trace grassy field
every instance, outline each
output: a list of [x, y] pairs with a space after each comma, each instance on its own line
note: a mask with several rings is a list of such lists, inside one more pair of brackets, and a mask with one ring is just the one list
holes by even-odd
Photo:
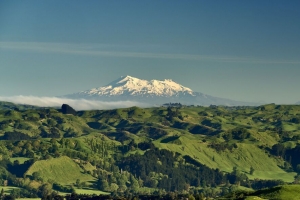
[[[299, 200], [300, 198], [300, 185], [281, 185], [283, 186], [278, 186], [266, 189], [264, 189], [256, 191], [248, 191], [246, 190], [237, 192], [237, 193], [224, 197], [216, 198], [221, 200], [230, 199], [235, 199], [254, 200]], [[243, 196], [242, 198], [240, 197]], [[236, 198], [239, 197], [241, 198]]]
[[31, 159], [30, 158], [22, 157], [14, 157], [10, 158], [10, 160], [12, 163], [17, 160], [18, 160], [20, 164], [22, 164], [26, 161]]
[[3, 188], [4, 192], [4, 194], [10, 194], [11, 191], [15, 189], [22, 189], [18, 187], [5, 186], [7, 187], [3, 186], [0, 186], [0, 190], [1, 192]]
[[[92, 194], [99, 195], [108, 195], [111, 193], [100, 191], [101, 190], [91, 189], [86, 188], [82, 189], [76, 188], [75, 189], [76, 194], [81, 194], [94, 195]], [[61, 195], [67, 195], [71, 193], [62, 192], [58, 191], [58, 194]]]
[[253, 193], [253, 195], [258, 196], [265, 199], [269, 199], [284, 200], [299, 200], [300, 198], [300, 185], [285, 185], [283, 186], [279, 186], [272, 188], [258, 191]]
[[73, 160], [68, 157], [64, 156], [63, 156], [59, 158], [54, 158], [47, 160], [43, 160], [35, 162], [28, 170], [25, 175], [31, 175], [35, 172], [39, 172], [40, 176], [44, 179], [49, 180], [49, 179], [61, 184], [68, 184], [75, 183], [77, 179], [80, 179], [80, 181], [93, 181], [94, 179], [91, 175], [83, 173], [83, 169], [80, 168]]
[[111, 193], [109, 193], [98, 190], [86, 189], [80, 189], [76, 188], [75, 191], [77, 194], [86, 194], [93, 195], [91, 194], [100, 195], [107, 195]]
[[[183, 136], [181, 136], [180, 139], [183, 143], [181, 145], [165, 143], [160, 143], [158, 142], [154, 143], [160, 148], [168, 149], [172, 151], [178, 152], [184, 155], [189, 155], [200, 162], [212, 168], [218, 168], [222, 170], [227, 172], [231, 172], [234, 167], [243, 172], [251, 179], [259, 178], [264, 179], [281, 179], [287, 182], [292, 182], [296, 173], [288, 173], [277, 166], [279, 165], [283, 165], [282, 161], [268, 156], [263, 150], [259, 149], [256, 145], [252, 144], [237, 144], [238, 148], [234, 149], [231, 151], [227, 150], [223, 152], [217, 152], [215, 149], [208, 147], [209, 143]], [[251, 165], [255, 170], [254, 175], [250, 175], [249, 172]]]

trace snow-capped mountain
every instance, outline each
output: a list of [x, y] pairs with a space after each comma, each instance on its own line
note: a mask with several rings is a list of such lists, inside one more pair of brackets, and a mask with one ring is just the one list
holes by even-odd
[[174, 102], [183, 104], [204, 105], [248, 105], [249, 103], [235, 101], [227, 99], [219, 98], [203, 94], [199, 92], [194, 92], [189, 88], [181, 85], [177, 83], [170, 79], [160, 80], [151, 80], [151, 81], [139, 79], [131, 76], [123, 76], [118, 79], [112, 82], [105, 86], [88, 90], [83, 91], [76, 93], [63, 96], [65, 97], [75, 99], [87, 99], [91, 100], [112, 101], [136, 101], [146, 103], [153, 105], [159, 105], [170, 102], [174, 103]]
[[192, 90], [177, 83], [169, 79], [165, 79], [164, 81], [154, 80], [148, 81], [129, 76], [121, 77], [118, 79], [103, 87], [95, 88], [88, 90], [78, 93], [90, 96], [90, 97], [95, 96], [114, 96], [125, 95], [140, 96], [138, 95], [147, 96], [157, 96], [164, 97], [162, 96], [168, 97], [176, 95], [180, 93], [194, 95]]

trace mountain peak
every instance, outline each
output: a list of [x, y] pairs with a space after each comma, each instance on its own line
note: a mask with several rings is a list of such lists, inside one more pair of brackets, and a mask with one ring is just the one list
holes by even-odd
[[148, 96], [165, 96], [165, 97], [177, 95], [180, 93], [187, 93], [191, 95], [193, 94], [193, 91], [189, 88], [183, 86], [177, 83], [170, 79], [166, 79], [162, 81], [160, 80], [152, 80], [150, 81], [141, 79], [127, 75], [128, 76], [122, 76], [107, 85], [103, 87], [96, 88], [80, 92], [92, 96], [97, 95], [101, 96], [103, 95], [107, 96], [128, 95], [139, 96], [137, 95]]
[[109, 101], [138, 101], [146, 103], [155, 104], [162, 104], [168, 102], [179, 102], [185, 104], [190, 104], [207, 105], [214, 104], [221, 105], [219, 104], [227, 105], [225, 104], [236, 105], [237, 102], [230, 100], [205, 95], [199, 92], [194, 92], [189, 88], [182, 85], [176, 82], [171, 79], [157, 80], [147, 80], [141, 79], [127, 75], [128, 76], [122, 76], [107, 85], [101, 87], [95, 88], [77, 93], [67, 95], [64, 97], [79, 99], [77, 98], [84, 99], [100, 100]]
[[135, 82], [139, 80], [140, 80], [140, 79], [127, 75], [125, 76], [121, 76], [115, 80], [106, 85], [107, 86], [114, 85], [112, 86], [122, 84], [128, 82]]
[[138, 78], [127, 75], [126, 76], [122, 76], [118, 79], [124, 79], [128, 80], [133, 79], [138, 79]]
[[121, 80], [117, 79], [118, 80], [119, 80], [117, 83], [121, 83], [131, 81], [132, 82], [136, 82], [142, 80], [128, 75], [126, 76], [121, 76], [120, 79]]

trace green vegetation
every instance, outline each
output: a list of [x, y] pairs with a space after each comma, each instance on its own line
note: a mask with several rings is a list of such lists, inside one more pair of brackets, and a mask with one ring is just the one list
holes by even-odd
[[80, 168], [78, 164], [76, 164], [73, 160], [66, 156], [61, 156], [63, 157], [55, 158], [51, 158], [47, 160], [43, 160], [37, 161], [31, 166], [25, 174], [26, 175], [28, 175], [32, 176], [36, 171], [38, 174], [39, 178], [40, 178], [45, 181], [49, 180], [53, 180], [58, 183], [62, 184], [66, 184], [75, 183], [78, 178], [82, 181], [93, 181], [94, 179], [91, 175], [83, 173], [83, 169]]
[[291, 200], [295, 200], [300, 199], [300, 195], [299, 191], [300, 189], [300, 185], [283, 185], [285, 186], [280, 186], [272, 188], [259, 191], [255, 192], [254, 195], [258, 195], [261, 197], [268, 199], [273, 199], [284, 200], [288, 199]]
[[[20, 109], [15, 105], [3, 102], [0, 111], [0, 184], [22, 188], [20, 191], [14, 191], [15, 195], [20, 197], [25, 196], [30, 197], [50, 195], [54, 190], [64, 194], [73, 192], [91, 194], [119, 194], [123, 193], [140, 194], [166, 194], [171, 192], [200, 194], [206, 197], [213, 197], [232, 193], [241, 190], [256, 190], [272, 187], [286, 183], [296, 183], [300, 181], [300, 160], [298, 156], [300, 152], [300, 105], [278, 105], [272, 104], [255, 107], [227, 107], [217, 106], [205, 107], [195, 106], [185, 107], [129, 108], [110, 110], [81, 111], [74, 114], [63, 114], [60, 109], [48, 108], [24, 107]], [[270, 198], [266, 196], [255, 195], [246, 198]], [[283, 194], [288, 189], [283, 186], [280, 190]]]
[[255, 191], [241, 191], [235, 192], [226, 196], [225, 198], [219, 198], [222, 199], [236, 199], [255, 200], [269, 199], [284, 200], [296, 200], [300, 199], [300, 192], [299, 194], [300, 185], [284, 185], [282, 186], [278, 186], [266, 189]]
[[17, 189], [21, 189], [17, 187], [12, 187], [8, 186], [4, 187], [5, 186], [0, 186], [0, 191], [2, 191], [3, 189], [5, 195], [6, 194], [10, 194], [11, 191]]
[[107, 195], [111, 193], [109, 193], [97, 190], [87, 189], [75, 189], [75, 192], [78, 194], [83, 194], [94, 195], [92, 194], [99, 195], [104, 195], [102, 194]]
[[24, 110], [33, 109], [37, 109], [40, 107], [30, 105], [26, 105], [16, 104], [10, 102], [0, 101], [0, 109], [3, 110]]

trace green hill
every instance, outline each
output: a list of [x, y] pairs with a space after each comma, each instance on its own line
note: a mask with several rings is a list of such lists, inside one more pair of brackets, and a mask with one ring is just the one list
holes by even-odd
[[30, 105], [20, 104], [15, 104], [10, 102], [0, 101], [0, 110], [15, 110], [13, 109], [20, 110], [36, 109], [40, 109], [40, 107]]
[[[244, 172], [251, 178], [280, 179], [289, 182], [293, 181], [294, 173], [289, 173], [283, 170], [285, 160], [271, 155], [269, 150], [274, 144], [281, 143], [287, 146], [295, 146], [300, 138], [299, 125], [300, 106], [294, 105], [280, 105], [271, 104], [258, 107], [186, 107], [169, 109], [164, 107], [152, 108], [140, 108], [136, 107], [121, 109], [109, 110], [79, 111], [76, 116], [70, 115], [65, 115], [54, 109], [27, 110], [21, 111], [16, 110], [0, 111], [0, 123], [2, 127], [0, 133], [4, 134], [8, 132], [19, 132], [27, 134], [31, 137], [75, 137], [93, 134], [103, 134], [113, 140], [117, 140], [126, 144], [132, 141], [139, 143], [146, 141], [152, 141], [155, 146], [185, 155], [189, 155], [201, 163], [213, 168], [218, 168], [223, 171], [231, 172], [234, 166]], [[250, 167], [254, 167], [255, 171], [253, 175], [248, 174]]]
[[68, 184], [75, 183], [77, 179], [80, 179], [80, 181], [93, 181], [94, 179], [91, 175], [83, 173], [83, 169], [80, 168], [73, 160], [68, 157], [64, 156], [57, 158], [53, 158], [46, 160], [41, 160], [36, 162], [30, 167], [26, 173], [26, 175], [31, 175], [35, 172], [38, 172], [40, 176], [42, 179], [51, 180], [61, 184]]
[[278, 186], [266, 189], [256, 191], [242, 192], [244, 191], [234, 193], [233, 195], [229, 195], [225, 198], [219, 198], [220, 200], [223, 199], [236, 199], [255, 200], [298, 200], [300, 199], [300, 195], [299, 191], [300, 189], [300, 185], [280, 185], [282, 186]]
[[[191, 106], [176, 108], [169, 107], [141, 108], [136, 107], [110, 110], [103, 110], [81, 111], [73, 115], [61, 113], [59, 109], [50, 109], [0, 110], [0, 136], [3, 141], [0, 142], [1, 166], [20, 178], [24, 176], [15, 172], [19, 164], [29, 177], [35, 172], [39, 172], [39, 176], [45, 181], [52, 180], [64, 186], [70, 186], [75, 183], [78, 179], [82, 182], [95, 182], [81, 185], [85, 189], [100, 189], [107, 192], [120, 192], [138, 190], [137, 185], [155, 190], [164, 189], [165, 191], [194, 190], [199, 193], [205, 191], [209, 197], [215, 197], [204, 188], [223, 188], [224, 191], [216, 190], [213, 194], [223, 195], [227, 192], [232, 191], [235, 185], [256, 189], [287, 183], [292, 183], [300, 169], [300, 105], [281, 105], [269, 104], [257, 107], [231, 107], [215, 106], [209, 107]], [[38, 160], [33, 164], [24, 161], [31, 159]], [[2, 177], [8, 177], [3, 171]], [[34, 180], [25, 180], [29, 182]]]
[[267, 199], [288, 200], [299, 200], [300, 198], [300, 185], [286, 185], [282, 186], [278, 186], [273, 188], [262, 190], [256, 191], [258, 192], [253, 193], [253, 195], [261, 197]]
[[[296, 173], [288, 173], [278, 166], [283, 166], [283, 161], [270, 156], [254, 144], [237, 143], [237, 147], [230, 150], [226, 149], [226, 150], [220, 152], [213, 148], [209, 147], [210, 143], [202, 141], [192, 137], [184, 136], [180, 137], [181, 145], [169, 143], [154, 143], [160, 148], [162, 148], [177, 152], [183, 155], [190, 155], [196, 160], [212, 168], [217, 168], [227, 172], [232, 172], [233, 167], [237, 167], [237, 169], [245, 173], [252, 179], [256, 178], [265, 179], [281, 179], [287, 182], [292, 182]], [[252, 176], [249, 173], [251, 165], [255, 170]]]

